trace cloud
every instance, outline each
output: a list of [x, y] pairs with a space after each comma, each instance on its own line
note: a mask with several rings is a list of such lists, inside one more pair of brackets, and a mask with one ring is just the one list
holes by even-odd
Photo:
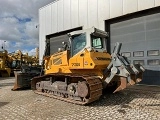
[[[36, 25], [38, 25], [38, 9], [54, 1], [55, 0], [2, 0], [0, 4], [0, 46], [4, 46], [5, 43], [5, 48], [5, 49], [10, 52], [11, 52], [15, 51], [19, 49], [19, 50], [28, 52], [32, 54], [35, 48], [38, 47], [39, 42], [38, 33], [38, 28], [36, 28]], [[4, 40], [5, 41], [7, 42], [4, 43]]]
[[29, 56], [36, 56], [36, 48], [32, 49], [30, 51], [26, 50], [24, 50], [22, 52], [23, 54], [28, 53]]
[[34, 21], [30, 21], [32, 22], [27, 22], [25, 25], [25, 30], [24, 31], [30, 38], [34, 38], [34, 39], [38, 38], [38, 29], [36, 27], [37, 23]]
[[31, 56], [35, 56], [36, 54], [36, 49], [36, 48], [29, 51], [28, 52], [29, 55]]

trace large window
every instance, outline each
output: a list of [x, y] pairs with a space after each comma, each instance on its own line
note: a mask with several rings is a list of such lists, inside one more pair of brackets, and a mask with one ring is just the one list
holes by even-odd
[[91, 38], [92, 42], [92, 47], [96, 49], [102, 49], [103, 48], [103, 44], [102, 39], [101, 37], [93, 36], [92, 34]]
[[72, 50], [74, 56], [76, 54], [83, 49], [86, 45], [86, 35], [87, 34], [83, 33], [81, 34], [80, 34], [72, 36]]

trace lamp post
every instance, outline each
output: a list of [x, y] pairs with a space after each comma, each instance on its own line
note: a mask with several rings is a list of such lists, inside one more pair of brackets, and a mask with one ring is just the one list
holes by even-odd
[[5, 49], [5, 42], [7, 41], [4, 41], [4, 51]]

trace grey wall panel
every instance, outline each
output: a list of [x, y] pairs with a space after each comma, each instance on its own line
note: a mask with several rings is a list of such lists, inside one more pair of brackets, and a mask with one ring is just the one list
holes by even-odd
[[146, 25], [147, 29], [147, 30], [158, 29], [160, 28], [160, 23], [159, 25], [160, 20], [159, 17], [160, 19], [160, 14], [154, 14], [151, 16], [146, 16], [146, 21], [147, 27]]
[[57, 15], [58, 19], [58, 32], [61, 31], [65, 30], [64, 29], [64, 25], [63, 21], [64, 17], [62, 16], [64, 16], [63, 9], [63, 3], [64, 5], [63, 0], [59, 0], [58, 2], [57, 0], [58, 8], [58, 17]]
[[[147, 49], [152, 50], [159, 50], [160, 48], [160, 40], [158, 39], [151, 39], [150, 41], [146, 41], [147, 45], [147, 47], [146, 45]], [[159, 58], [160, 60], [160, 57]]]
[[146, 41], [156, 40], [160, 38], [160, 29], [158, 30], [146, 31]]
[[110, 0], [110, 18], [112, 18], [123, 15], [123, 0]]
[[138, 0], [138, 11], [150, 8], [154, 7], [155, 0]]
[[47, 35], [52, 33], [51, 28], [52, 24], [52, 20], [50, 19], [52, 19], [51, 6], [50, 4], [48, 7], [46, 7], [45, 11], [46, 9], [45, 13], [46, 11], [45, 16], [45, 22], [46, 30], [45, 28], [46, 32]]
[[94, 27], [92, 26], [98, 27], [98, 9], [97, 0], [88, 0], [88, 26], [89, 28]]
[[160, 0], [155, 0], [155, 6], [160, 6]]
[[[137, 34], [144, 31], [145, 27], [144, 29], [144, 23], [137, 19], [137, 22], [135, 23], [134, 24], [132, 20], [130, 21], [126, 21], [126, 25], [125, 22], [121, 22], [121, 26], [119, 26], [118, 24], [111, 26], [113, 27], [112, 30], [113, 31], [112, 34], [114, 36], [129, 35], [130, 34], [137, 33]], [[135, 19], [134, 22], [136, 21]]]
[[133, 34], [134, 33], [138, 33], [143, 32], [144, 28], [143, 24], [144, 26], [144, 23], [139, 23], [139, 24], [128, 26], [123, 27], [119, 28], [113, 30], [113, 35], [121, 35], [119, 36], [123, 35], [127, 35], [131, 33]]
[[70, 7], [71, 3], [71, 0], [64, 0], [64, 22], [63, 20], [64, 26], [64, 30], [70, 29], [71, 27], [71, 8], [70, 10], [71, 6]]
[[[145, 41], [145, 33], [144, 32], [141, 32], [137, 33], [133, 33], [120, 35], [114, 36], [112, 38], [112, 42], [115, 43], [119, 41], [124, 42], [122, 43], [126, 42], [124, 43], [129, 43], [137, 41], [138, 42]], [[118, 31], [114, 31], [114, 30], [111, 32], [116, 32]], [[116, 34], [111, 34], [114, 35]]]
[[74, 28], [79, 27], [79, 12], [78, 9], [79, 11], [79, 7], [78, 3], [79, 5], [79, 0], [71, 0], [71, 28]]
[[143, 20], [143, 18], [133, 18], [135, 19], [125, 20], [127, 21], [122, 21], [120, 25], [119, 23], [112, 24], [112, 28], [118, 29], [123, 28], [127, 26], [133, 26], [144, 22], [142, 22]]
[[40, 16], [40, 20], [39, 18], [40, 25], [39, 26], [40, 28], [39, 33], [40, 31], [39, 38], [40, 36], [39, 40], [39, 44], [40, 42], [39, 47], [39, 59], [40, 57], [39, 62], [41, 63], [44, 52], [45, 46], [45, 41], [46, 31], [46, 27], [45, 22], [46, 24], [45, 20], [46, 21], [45, 17], [46, 11], [45, 9], [41, 9], [39, 12]]
[[52, 10], [51, 8], [52, 20], [52, 26], [51, 24], [52, 33], [56, 33], [58, 30], [58, 10], [57, 6], [58, 8], [58, 3], [56, 2], [52, 4], [51, 3]]
[[79, 25], [82, 26], [88, 26], [88, 0], [79, 0]]
[[160, 27], [160, 20], [155, 20], [152, 22], [147, 22], [147, 27], [146, 25], [147, 28], [146, 29], [150, 31], [155, 29], [159, 29]]
[[123, 0], [123, 14], [126, 14], [136, 12], [138, 9], [138, 0]]
[[[128, 52], [139, 51], [143, 51], [144, 50], [142, 46], [146, 46], [146, 42], [144, 40], [138, 41], [134, 41], [128, 42], [130, 41], [126, 42], [120, 41], [124, 39], [121, 39], [117, 38], [120, 40], [113, 40], [116, 42], [121, 42], [123, 44], [122, 47], [121, 52]], [[113, 43], [111, 44], [112, 50], [113, 52], [113, 48], [115, 43]]]

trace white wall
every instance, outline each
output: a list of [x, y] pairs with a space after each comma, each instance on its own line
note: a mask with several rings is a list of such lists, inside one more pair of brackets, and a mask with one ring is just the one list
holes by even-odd
[[160, 0], [56, 0], [56, 1], [46, 6], [42, 7], [39, 11], [39, 22], [40, 26], [39, 39], [39, 45], [40, 51], [39, 49], [40, 62], [43, 55], [45, 46], [45, 36], [49, 34], [51, 34], [70, 29], [78, 27], [83, 26], [83, 29], [88, 28], [94, 26], [100, 29], [104, 30], [104, 20], [110, 19], [113, 18], [127, 14], [135, 12], [154, 7], [159, 6], [160, 6]]

